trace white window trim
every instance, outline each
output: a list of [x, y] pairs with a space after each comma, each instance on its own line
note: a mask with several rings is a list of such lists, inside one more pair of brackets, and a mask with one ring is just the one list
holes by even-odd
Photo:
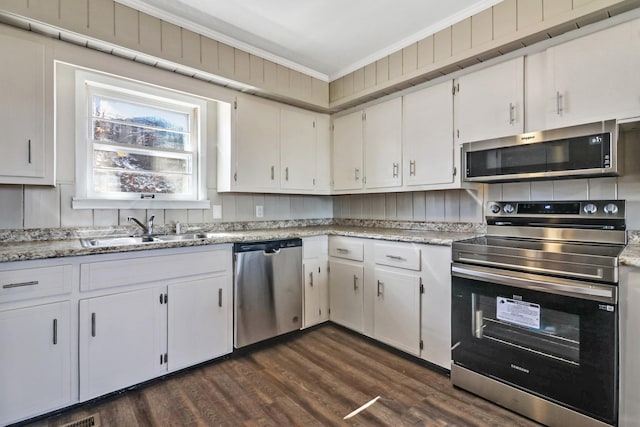
[[[118, 77], [84, 69], [78, 69], [75, 73], [75, 109], [76, 193], [71, 205], [75, 209], [210, 209], [210, 202], [207, 198], [206, 177], [207, 101], [197, 96], [182, 93], [122, 77]], [[90, 97], [87, 83], [93, 87], [110, 89], [115, 88], [124, 94], [128, 94], [161, 100], [171, 99], [173, 101], [197, 108], [199, 112], [195, 125], [197, 137], [193, 143], [197, 148], [194, 155], [194, 162], [195, 190], [194, 199], [188, 200], [177, 200], [169, 198], [140, 199], [92, 198], [89, 193], [88, 188], [90, 181], [89, 174], [93, 172], [91, 166], [93, 151], [87, 142], [89, 131]]]

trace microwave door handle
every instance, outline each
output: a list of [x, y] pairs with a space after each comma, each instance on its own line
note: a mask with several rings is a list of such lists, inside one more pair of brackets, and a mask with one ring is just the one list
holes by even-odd
[[467, 268], [458, 264], [452, 264], [452, 276], [495, 283], [501, 285], [552, 293], [576, 298], [607, 302], [613, 304], [617, 303], [617, 295], [615, 287], [556, 278], [551, 279], [543, 276], [528, 274], [521, 274], [514, 276], [500, 272], [490, 268], [482, 267]]

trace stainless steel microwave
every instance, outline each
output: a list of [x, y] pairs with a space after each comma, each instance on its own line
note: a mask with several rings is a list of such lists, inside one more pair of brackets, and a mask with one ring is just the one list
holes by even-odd
[[526, 180], [619, 175], [621, 171], [621, 165], [618, 161], [618, 128], [615, 120], [605, 121], [569, 127], [529, 133], [483, 141], [473, 142], [463, 144], [464, 179], [468, 181], [483, 182], [501, 182]]

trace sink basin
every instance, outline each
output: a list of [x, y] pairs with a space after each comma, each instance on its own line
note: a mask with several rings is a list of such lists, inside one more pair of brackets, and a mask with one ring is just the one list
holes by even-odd
[[202, 233], [188, 233], [186, 234], [177, 234], [161, 235], [153, 237], [157, 241], [169, 242], [172, 241], [186, 241], [202, 239], [206, 238], [206, 235]]
[[80, 241], [82, 246], [90, 248], [95, 247], [102, 247], [117, 246], [132, 245], [156, 242], [155, 238], [150, 236], [138, 236], [134, 237], [107, 237], [103, 238], [81, 239]]

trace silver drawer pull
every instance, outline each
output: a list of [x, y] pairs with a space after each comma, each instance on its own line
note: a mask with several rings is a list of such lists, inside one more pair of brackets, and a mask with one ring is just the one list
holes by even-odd
[[15, 283], [11, 284], [6, 284], [1, 287], [4, 289], [15, 288], [20, 287], [38, 285], [39, 283], [39, 281], [30, 281], [28, 282]]
[[92, 313], [91, 318], [91, 336], [94, 337], [96, 336], [96, 313]]
[[387, 259], [388, 258], [393, 260], [402, 261], [406, 259], [400, 256], [390, 255], [386, 255]]
[[310, 272], [309, 274], [310, 282], [309, 282], [311, 287], [313, 287], [314, 286], [313, 281], [313, 272]]
[[347, 249], [340, 248], [336, 248], [336, 251], [342, 253], [349, 253], [349, 250]]
[[53, 344], [56, 345], [57, 345], [58, 341], [58, 330], [57, 319], [54, 318], [53, 321]]
[[219, 288], [218, 293], [218, 306], [221, 307], [222, 307], [222, 288]]

